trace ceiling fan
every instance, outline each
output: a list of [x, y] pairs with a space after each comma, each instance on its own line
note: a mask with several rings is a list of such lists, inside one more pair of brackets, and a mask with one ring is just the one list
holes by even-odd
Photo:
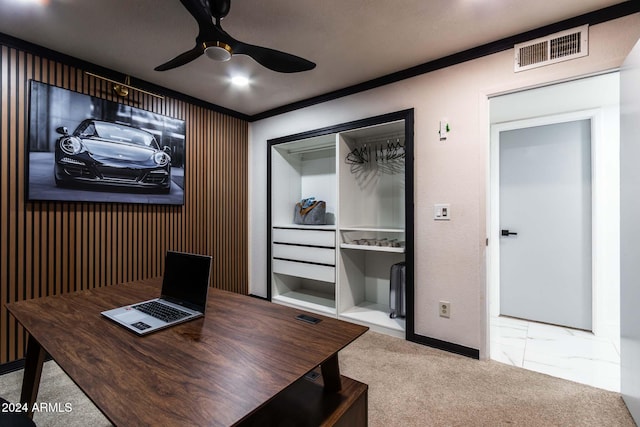
[[232, 55], [241, 54], [248, 55], [263, 66], [277, 72], [290, 73], [312, 70], [316, 64], [300, 57], [279, 51], [242, 42], [235, 39], [222, 29], [220, 22], [230, 11], [230, 0], [180, 0], [183, 5], [198, 23], [199, 32], [196, 38], [196, 46], [192, 49], [181, 54], [163, 64], [156, 67], [155, 71], [166, 71], [186, 64], [205, 54], [212, 59], [220, 61], [225, 61], [230, 59]]

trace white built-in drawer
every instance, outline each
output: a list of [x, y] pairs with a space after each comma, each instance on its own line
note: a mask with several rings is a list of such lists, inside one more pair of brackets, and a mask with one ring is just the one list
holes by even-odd
[[303, 262], [289, 261], [277, 259], [273, 259], [273, 272], [275, 273], [284, 274], [297, 277], [301, 277], [315, 280], [333, 283], [335, 282], [335, 267], [304, 263]]
[[335, 249], [327, 248], [312, 247], [281, 244], [273, 244], [273, 258], [279, 258], [324, 264], [335, 265]]
[[335, 230], [307, 230], [297, 229], [275, 228], [273, 230], [273, 243], [287, 243], [305, 245], [331, 247], [335, 247]]

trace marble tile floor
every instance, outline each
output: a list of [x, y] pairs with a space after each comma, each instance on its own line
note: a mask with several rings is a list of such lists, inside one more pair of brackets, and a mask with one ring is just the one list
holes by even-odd
[[619, 339], [611, 339], [595, 336], [590, 332], [500, 316], [490, 318], [490, 356], [493, 360], [530, 370], [616, 392], [620, 392], [620, 348]]

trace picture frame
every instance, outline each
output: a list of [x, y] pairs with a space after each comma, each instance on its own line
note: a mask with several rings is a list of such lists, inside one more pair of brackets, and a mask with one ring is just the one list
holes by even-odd
[[186, 131], [185, 121], [40, 82], [29, 80], [29, 113], [26, 158], [26, 200], [31, 201], [60, 201], [184, 205], [186, 149]]

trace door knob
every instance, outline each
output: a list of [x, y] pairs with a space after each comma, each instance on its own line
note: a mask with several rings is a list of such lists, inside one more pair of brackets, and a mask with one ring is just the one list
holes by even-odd
[[515, 235], [519, 234], [516, 232], [512, 232], [507, 229], [503, 229], [502, 231], [501, 229], [501, 236], [506, 236]]

